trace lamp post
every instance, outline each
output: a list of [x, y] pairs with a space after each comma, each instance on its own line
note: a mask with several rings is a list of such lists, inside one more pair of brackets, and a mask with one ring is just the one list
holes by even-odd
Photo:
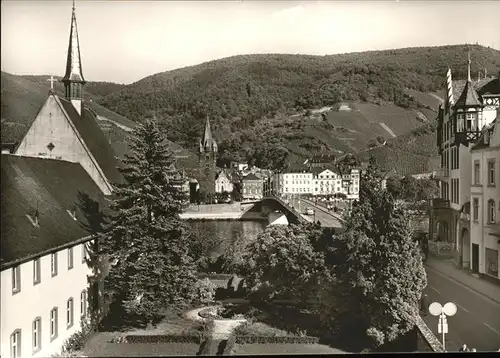
[[439, 316], [438, 329], [438, 333], [442, 334], [442, 342], [443, 348], [446, 352], [445, 345], [445, 336], [448, 332], [447, 316], [454, 316], [457, 311], [457, 306], [452, 302], [447, 303], [443, 306], [438, 302], [432, 302], [429, 307], [429, 312], [434, 316]]

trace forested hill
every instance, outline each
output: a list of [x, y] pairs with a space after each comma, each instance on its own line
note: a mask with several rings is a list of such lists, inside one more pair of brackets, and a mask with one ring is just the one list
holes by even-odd
[[[358, 137], [354, 136], [347, 141], [335, 141], [331, 143], [314, 135], [307, 135], [303, 129], [304, 123], [287, 124], [282, 118], [302, 110], [334, 105], [340, 102], [359, 103], [371, 103], [378, 106], [395, 105], [405, 110], [424, 108], [428, 111], [438, 106], [421, 103], [407, 93], [420, 94], [443, 89], [447, 68], [452, 67], [454, 78], [465, 78], [467, 70], [467, 51], [471, 50], [472, 66], [472, 76], [476, 78], [478, 71], [486, 68], [489, 74], [496, 74], [500, 68], [500, 51], [476, 45], [458, 45], [452, 46], [411, 48], [322, 56], [270, 54], [256, 55], [240, 55], [153, 75], [103, 97], [100, 101], [106, 107], [133, 120], [140, 121], [154, 112], [168, 129], [170, 139], [195, 151], [206, 115], [210, 115], [220, 144], [222, 158], [250, 158], [257, 161], [276, 160], [288, 155], [305, 155], [309, 152], [319, 150], [355, 151], [366, 147], [367, 141], [381, 135], [368, 126], [358, 129]], [[409, 131], [419, 126], [412, 121], [419, 113], [406, 113], [399, 118], [402, 130]], [[345, 125], [329, 123], [339, 131], [349, 132]], [[292, 139], [297, 141], [295, 150], [286, 144]], [[389, 127], [388, 133], [397, 135], [404, 134]], [[261, 153], [255, 153], [258, 146], [265, 147]]]

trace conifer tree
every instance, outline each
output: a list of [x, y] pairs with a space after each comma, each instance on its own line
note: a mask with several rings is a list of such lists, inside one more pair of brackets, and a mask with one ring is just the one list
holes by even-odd
[[406, 209], [395, 202], [391, 194], [381, 188], [381, 175], [376, 161], [371, 159], [367, 170], [361, 177], [360, 200], [354, 207], [345, 225], [345, 233], [337, 237], [333, 242], [334, 259], [332, 272], [336, 279], [335, 284], [327, 289], [331, 294], [326, 295], [323, 307], [329, 312], [323, 315], [332, 318], [340, 325], [339, 329], [348, 335], [344, 339], [351, 338], [361, 343], [360, 338], [364, 338], [363, 348], [379, 346], [396, 338], [412, 329], [419, 313], [418, 302], [422, 291], [426, 284], [426, 276], [418, 246], [413, 239]]
[[183, 196], [171, 183], [178, 175], [175, 165], [175, 158], [166, 141], [166, 137], [158, 128], [155, 120], [149, 120], [137, 127], [131, 145], [131, 154], [126, 156], [119, 169], [125, 180], [125, 184], [116, 184], [113, 195], [111, 223], [103, 238], [102, 251], [108, 255], [111, 264], [109, 273], [105, 281], [105, 292], [111, 293], [116, 302], [129, 313], [143, 316], [150, 319], [156, 316], [161, 309], [168, 307], [178, 307], [192, 300], [194, 295], [195, 271], [186, 237], [188, 232], [178, 216], [182, 209]]

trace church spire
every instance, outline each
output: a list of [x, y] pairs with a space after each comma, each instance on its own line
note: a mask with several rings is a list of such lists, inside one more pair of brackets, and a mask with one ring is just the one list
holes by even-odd
[[86, 82], [83, 76], [82, 69], [80, 51], [75, 10], [75, 2], [73, 1], [71, 24], [68, 49], [67, 56], [66, 73], [61, 81], [64, 83], [65, 89], [65, 95], [66, 99], [71, 101], [75, 107], [76, 110], [81, 114], [81, 108], [83, 104], [83, 87]]
[[206, 119], [206, 123], [204, 133], [200, 143], [200, 151], [203, 152], [203, 151], [208, 152], [212, 151], [217, 152], [217, 145], [212, 135], [209, 118], [207, 115]]

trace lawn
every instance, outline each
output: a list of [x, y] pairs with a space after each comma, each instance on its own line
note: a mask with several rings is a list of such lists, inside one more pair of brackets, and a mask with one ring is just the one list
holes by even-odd
[[250, 355], [273, 354], [343, 354], [347, 353], [325, 345], [317, 344], [236, 344], [233, 349], [234, 355]]

